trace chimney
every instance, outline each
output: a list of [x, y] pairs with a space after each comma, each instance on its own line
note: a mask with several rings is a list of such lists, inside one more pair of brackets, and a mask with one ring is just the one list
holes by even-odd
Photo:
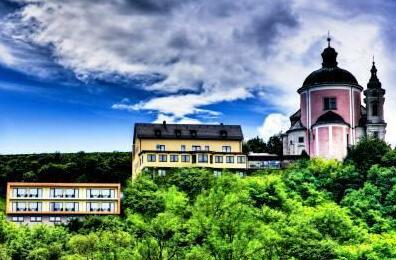
[[163, 127], [166, 128], [166, 120], [164, 120], [163, 123]]

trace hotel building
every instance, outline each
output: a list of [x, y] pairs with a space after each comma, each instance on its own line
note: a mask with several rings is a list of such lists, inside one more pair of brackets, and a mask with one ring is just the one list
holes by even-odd
[[243, 136], [241, 127], [238, 125], [225, 125], [221, 124], [217, 125], [179, 124], [167, 124], [164, 120], [163, 124], [157, 124], [137, 123], [134, 128], [132, 170], [132, 175], [135, 179], [140, 173], [146, 169], [154, 170], [159, 175], [165, 175], [168, 169], [180, 167], [205, 167], [214, 169], [215, 173], [225, 169], [230, 169], [242, 174], [247, 169], [247, 156], [242, 153], [242, 148]]
[[6, 207], [6, 214], [8, 219], [14, 222], [22, 224], [47, 223], [65, 223], [71, 218], [77, 218], [88, 215], [116, 215], [120, 214], [120, 184], [76, 183], [35, 183], [11, 182], [7, 184]]

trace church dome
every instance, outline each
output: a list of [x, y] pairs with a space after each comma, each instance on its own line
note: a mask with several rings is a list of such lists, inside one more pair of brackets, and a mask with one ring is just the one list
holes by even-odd
[[338, 64], [336, 59], [338, 55], [334, 48], [330, 47], [330, 39], [328, 39], [329, 43], [328, 47], [324, 49], [321, 55], [323, 59], [322, 68], [317, 70], [313, 72], [304, 80], [303, 85], [298, 91], [299, 92], [306, 89], [308, 87], [313, 85], [328, 84], [343, 84], [356, 85], [360, 87], [356, 79], [349, 71], [340, 68], [336, 65]]

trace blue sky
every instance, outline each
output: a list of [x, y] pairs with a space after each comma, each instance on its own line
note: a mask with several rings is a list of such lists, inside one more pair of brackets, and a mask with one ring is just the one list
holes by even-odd
[[242, 124], [245, 137], [261, 136], [265, 138], [287, 128], [288, 116], [297, 109], [299, 99], [296, 91], [310, 72], [320, 67], [320, 54], [325, 45], [326, 31], [331, 30], [334, 46], [339, 54], [339, 65], [353, 73], [364, 88], [368, 83], [371, 55], [375, 54], [379, 77], [386, 91], [386, 119], [388, 123], [387, 141], [396, 145], [396, 120], [391, 116], [396, 107], [394, 62], [396, 53], [393, 47], [396, 34], [394, 28], [396, 5], [393, 1], [319, 1], [297, 0], [291, 1], [249, 0], [243, 1], [179, 0], [100, 0], [96, 1], [74, 0], [35, 1], [25, 0], [0, 0], [0, 154], [14, 153], [96, 151], [127, 151], [131, 148], [133, 124], [139, 122], [213, 123]]

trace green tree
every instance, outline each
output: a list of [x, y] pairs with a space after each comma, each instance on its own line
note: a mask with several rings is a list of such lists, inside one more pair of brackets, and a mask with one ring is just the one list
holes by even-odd
[[159, 213], [163, 211], [165, 207], [162, 197], [158, 191], [159, 189], [157, 185], [151, 180], [143, 176], [133, 182], [129, 182], [127, 186], [124, 190], [123, 208], [126, 210], [138, 213], [148, 217], [155, 217]]
[[372, 231], [376, 232], [380, 232], [389, 230], [391, 224], [389, 220], [384, 217], [383, 214], [384, 209], [381, 203], [381, 191], [374, 185], [370, 183], [366, 183], [362, 189], [356, 190], [350, 190], [348, 194], [344, 198], [341, 202], [341, 205], [346, 207], [350, 209], [352, 213], [357, 217], [356, 222], [361, 223], [359, 220], [364, 220], [363, 223], [367, 225]]
[[262, 153], [266, 152], [267, 150], [267, 146], [264, 140], [261, 138], [257, 136], [257, 137], [251, 139], [244, 143], [243, 147], [243, 151], [247, 153], [249, 152]]
[[361, 173], [365, 176], [370, 167], [376, 164], [381, 164], [383, 158], [391, 149], [389, 145], [385, 141], [375, 138], [365, 138], [360, 140], [358, 144], [349, 149], [345, 162], [353, 163], [359, 169]]

